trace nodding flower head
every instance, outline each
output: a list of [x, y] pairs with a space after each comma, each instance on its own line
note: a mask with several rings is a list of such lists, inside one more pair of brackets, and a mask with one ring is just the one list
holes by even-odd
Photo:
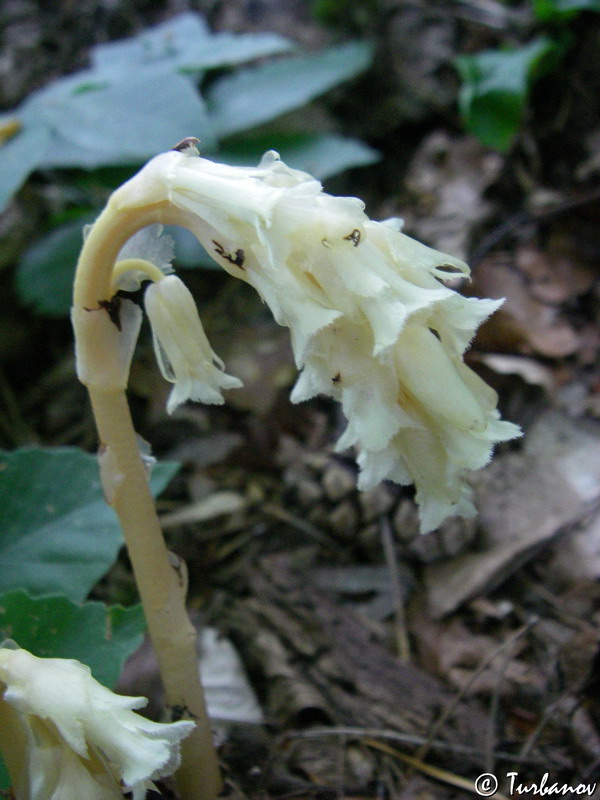
[[194, 723], [185, 721], [167, 724], [153, 722], [133, 712], [146, 704], [146, 699], [116, 695], [93, 679], [87, 666], [73, 660], [36, 657], [27, 651], [5, 644], [0, 647], [0, 702], [8, 703], [17, 713], [18, 723], [26, 751], [22, 755], [21, 783], [28, 787], [27, 796], [31, 800], [123, 800], [123, 790], [132, 791], [134, 800], [143, 800], [154, 779], [172, 774], [179, 764], [179, 744], [194, 729]]
[[[519, 427], [499, 419], [496, 394], [463, 362], [463, 355], [478, 327], [502, 302], [465, 298], [446, 285], [448, 279], [470, 275], [466, 263], [422, 245], [401, 232], [399, 219], [371, 222], [360, 199], [326, 195], [317, 179], [285, 165], [273, 151], [266, 153], [258, 167], [246, 168], [215, 164], [190, 151], [161, 154], [112, 196], [117, 208], [133, 208], [147, 202], [166, 203], [181, 214], [181, 222], [193, 231], [213, 258], [228, 272], [254, 286], [272, 310], [277, 322], [290, 328], [295, 359], [301, 374], [291, 396], [294, 403], [324, 393], [340, 400], [349, 425], [338, 443], [338, 449], [356, 446], [361, 470], [359, 486], [366, 489], [384, 479], [416, 486], [423, 531], [432, 530], [448, 515], [471, 516], [474, 512], [465, 472], [482, 467], [490, 459], [494, 444], [520, 435]], [[231, 386], [233, 379], [221, 373], [203, 336], [195, 334], [205, 361], [196, 385], [189, 366], [183, 369], [186, 396], [220, 398], [219, 386]], [[167, 341], [177, 338], [165, 311], [163, 325], [169, 336], [158, 335], [158, 352], [162, 346], [178, 380], [176, 358], [167, 351]], [[212, 390], [201, 389], [208, 373], [212, 376]], [[173, 288], [170, 318], [175, 319], [175, 292]], [[146, 307], [157, 318], [151, 294]], [[156, 296], [163, 282], [166, 289], [168, 278], [150, 289]], [[170, 404], [180, 402], [176, 388]]]

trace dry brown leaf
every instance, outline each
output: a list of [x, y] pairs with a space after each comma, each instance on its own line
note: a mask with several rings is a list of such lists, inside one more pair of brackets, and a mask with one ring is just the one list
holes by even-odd
[[556, 378], [552, 370], [533, 358], [522, 356], [486, 353], [482, 354], [472, 353], [471, 360], [480, 362], [495, 372], [501, 375], [517, 375], [530, 385], [542, 386], [550, 394], [556, 387]]
[[439, 617], [452, 611], [467, 599], [492, 590], [538, 552], [540, 548], [566, 529], [571, 529], [600, 503], [600, 435], [596, 429], [573, 421], [557, 412], [550, 411], [543, 415], [528, 432], [523, 452], [505, 454], [496, 458], [488, 468], [479, 474], [476, 490], [480, 524], [483, 529], [478, 552], [466, 554], [450, 561], [425, 567], [424, 575], [429, 605], [434, 616]]
[[426, 138], [414, 157], [405, 182], [417, 211], [407, 211], [405, 215], [407, 227], [418, 238], [440, 250], [466, 259], [471, 230], [491, 213], [491, 204], [483, 199], [483, 193], [499, 174], [503, 161], [500, 155], [487, 150], [471, 137], [453, 138], [443, 131], [436, 131]]
[[577, 351], [581, 343], [580, 336], [563, 316], [559, 308], [541, 301], [533, 296], [527, 285], [524, 275], [508, 263], [506, 256], [496, 255], [484, 259], [478, 266], [468, 293], [478, 297], [505, 298], [505, 303], [481, 328], [477, 337], [477, 346], [485, 350], [528, 354], [535, 353], [546, 357], [559, 358], [571, 355]]
[[261, 417], [266, 415], [271, 411], [280, 390], [291, 385], [297, 375], [289, 340], [289, 332], [273, 323], [256, 323], [237, 327], [230, 336], [219, 335], [214, 337], [215, 349], [226, 364], [228, 374], [235, 375], [243, 382], [243, 387], [227, 393], [227, 404], [239, 410], [252, 412]]
[[162, 515], [160, 520], [163, 530], [180, 525], [207, 521], [223, 515], [228, 515], [240, 511], [248, 505], [248, 499], [236, 492], [230, 491], [216, 492], [201, 500], [179, 508], [175, 511]]
[[[513, 645], [508, 662], [499, 642], [491, 636], [471, 633], [460, 618], [455, 617], [445, 622], [437, 622], [423, 615], [419, 615], [417, 622], [413, 627], [412, 633], [418, 643], [420, 656], [433, 671], [450, 684], [461, 690], [468, 686], [469, 694], [491, 694], [499, 689], [502, 696], [512, 694], [516, 685], [524, 685], [530, 690], [542, 691], [545, 687], [545, 682], [541, 673], [533, 666], [518, 658], [519, 653], [526, 645], [525, 639]], [[470, 684], [474, 674], [486, 660], [498, 650], [498, 655]]]
[[577, 244], [570, 235], [556, 232], [549, 240], [544, 250], [529, 242], [518, 247], [516, 254], [516, 264], [526, 278], [529, 290], [532, 296], [545, 303], [555, 304], [564, 303], [584, 294], [592, 288], [595, 277], [593, 271], [583, 263], [580, 255], [577, 251]]

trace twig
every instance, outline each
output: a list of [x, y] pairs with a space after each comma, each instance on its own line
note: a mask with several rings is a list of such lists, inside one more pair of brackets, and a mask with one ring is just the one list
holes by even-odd
[[272, 503], [265, 503], [261, 505], [260, 510], [267, 515], [293, 526], [319, 543], [331, 547], [334, 543], [312, 524], [300, 518], [283, 508]]
[[388, 518], [383, 518], [380, 525], [381, 536], [385, 560], [389, 571], [392, 597], [394, 607], [396, 643], [398, 656], [402, 662], [406, 663], [410, 662], [410, 644], [408, 636], [403, 593], [398, 568], [390, 522]]
[[[479, 794], [476, 789], [473, 781], [469, 780], [443, 769], [428, 764], [417, 758], [407, 755], [384, 743], [369, 739], [365, 739], [364, 743], [373, 748], [391, 755], [407, 764], [411, 767], [411, 772], [417, 770], [426, 775], [447, 784], [470, 792], [474, 794]], [[499, 792], [495, 792], [494, 796], [495, 800], [509, 800], [506, 796]]]
[[[366, 738], [383, 739], [411, 745], [421, 745], [429, 742], [427, 737], [382, 729], [345, 726], [319, 727], [306, 730], [288, 731], [281, 735], [281, 740], [338, 737], [342, 736], [350, 739], [362, 740]], [[439, 740], [430, 741], [431, 749], [439, 750], [458, 754], [471, 755], [478, 752], [477, 748], [446, 742]], [[503, 751], [495, 751], [494, 756], [496, 760], [536, 766], [540, 766], [545, 763], [542, 759], [532, 758], [525, 755], [517, 755]]]
[[[545, 707], [537, 724], [524, 743], [519, 754], [522, 757], [527, 757], [554, 713], [564, 699], [572, 694], [571, 690], [567, 690], [549, 704]], [[581, 700], [576, 703], [573, 711], [580, 706], [582, 701]]]
[[537, 617], [533, 617], [506, 640], [497, 647], [487, 658], [483, 660], [467, 682], [460, 690], [449, 704], [445, 708], [431, 728], [427, 739], [425, 743], [419, 750], [417, 754], [417, 759], [424, 760], [428, 753], [432, 742], [460, 702], [474, 684], [477, 679], [482, 673], [496, 658], [501, 653], [528, 632], [537, 622]]
[[494, 757], [494, 745], [496, 738], [495, 728], [498, 716], [500, 693], [500, 688], [505, 677], [506, 671], [513, 656], [512, 648], [508, 648], [499, 671], [498, 679], [495, 684], [491, 699], [486, 742], [484, 767], [486, 772], [491, 773], [494, 771], [495, 760]]

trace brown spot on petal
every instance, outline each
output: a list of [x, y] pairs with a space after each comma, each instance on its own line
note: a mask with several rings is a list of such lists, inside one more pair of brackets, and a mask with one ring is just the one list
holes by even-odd
[[221, 244], [215, 240], [212, 240], [216, 253], [229, 262], [243, 270], [244, 269], [243, 265], [245, 260], [245, 255], [244, 250], [240, 248], [236, 250], [235, 256], [225, 250], [222, 244]]
[[174, 151], [185, 152], [193, 148], [195, 149], [199, 143], [199, 139], [195, 137], [186, 137], [176, 144], [172, 149]]
[[121, 296], [115, 296], [109, 300], [99, 300], [98, 303], [99, 307], [97, 309], [87, 308], [84, 307], [84, 310], [89, 312], [93, 311], [97, 311], [102, 309], [106, 310], [112, 323], [116, 326], [119, 331], [122, 331], [122, 327], [120, 318], [121, 300]]
[[351, 233], [346, 236], [343, 236], [344, 240], [351, 241], [354, 247], [358, 246], [361, 240], [361, 233], [359, 229], [354, 229]]

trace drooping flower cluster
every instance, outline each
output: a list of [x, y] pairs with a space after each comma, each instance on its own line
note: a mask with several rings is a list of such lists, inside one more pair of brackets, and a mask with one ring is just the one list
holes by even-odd
[[[427, 247], [401, 233], [399, 219], [373, 223], [364, 213], [364, 204], [355, 198], [329, 196], [311, 175], [287, 167], [272, 150], [255, 169], [221, 165], [202, 158], [191, 148], [185, 153], [173, 151], [158, 156], [110, 198], [114, 210], [161, 203], [180, 210], [182, 222], [194, 232], [211, 256], [230, 273], [254, 286], [271, 309], [277, 322], [290, 328], [296, 363], [301, 373], [291, 397], [297, 403], [320, 393], [340, 400], [349, 423], [337, 446], [339, 451], [355, 445], [360, 467], [359, 488], [367, 489], [385, 479], [416, 486], [423, 532], [435, 528], [449, 515], [471, 516], [474, 511], [464, 473], [487, 464], [495, 443], [519, 436], [519, 427], [499, 419], [496, 394], [463, 362], [463, 355], [480, 323], [502, 302], [465, 298], [445, 285], [445, 280], [470, 273], [465, 263]], [[176, 383], [169, 410], [188, 397], [222, 403], [221, 389], [233, 387], [235, 379], [224, 374], [183, 297], [177, 314], [179, 288], [167, 286], [167, 278], [158, 282], [146, 305], [155, 329], [155, 345], [164, 375]], [[205, 366], [191, 378], [193, 353], [187, 337], [201, 344]]]
[[194, 729], [194, 723], [185, 721], [167, 724], [153, 722], [133, 712], [146, 704], [146, 698], [118, 696], [94, 680], [88, 667], [75, 660], [36, 657], [25, 650], [5, 645], [0, 647], [0, 703], [5, 702], [18, 712], [19, 731], [13, 734], [27, 743], [21, 759], [23, 774], [20, 779], [27, 790], [29, 800], [123, 800], [123, 790], [132, 791], [134, 800], [143, 800], [155, 777], [171, 775], [179, 763], [179, 743]]

